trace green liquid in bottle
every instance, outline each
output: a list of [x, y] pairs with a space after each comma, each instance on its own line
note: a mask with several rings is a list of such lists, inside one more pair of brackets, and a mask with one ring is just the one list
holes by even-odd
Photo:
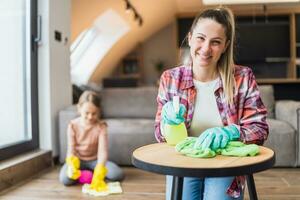
[[187, 130], [183, 121], [182, 123], [178, 125], [174, 125], [166, 124], [164, 126], [165, 137], [167, 142], [167, 144], [171, 145], [175, 145], [186, 138], [187, 136]]

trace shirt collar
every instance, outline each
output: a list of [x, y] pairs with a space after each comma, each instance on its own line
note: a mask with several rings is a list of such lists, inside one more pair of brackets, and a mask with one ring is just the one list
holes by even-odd
[[182, 80], [180, 86], [181, 89], [187, 89], [191, 87], [194, 87], [193, 78], [192, 66], [190, 65], [186, 65], [188, 66], [185, 66], [183, 73]]
[[[186, 64], [185, 69], [183, 72], [183, 76], [180, 86], [181, 89], [187, 89], [192, 87], [196, 87], [194, 86], [193, 77], [192, 67], [191, 65], [187, 65]], [[216, 85], [215, 86], [214, 91], [218, 90], [219, 88], [223, 88], [223, 85], [222, 80], [220, 76], [218, 76], [218, 80]]]

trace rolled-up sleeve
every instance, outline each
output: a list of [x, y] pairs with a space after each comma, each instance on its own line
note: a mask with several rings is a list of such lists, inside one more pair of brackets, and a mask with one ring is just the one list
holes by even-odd
[[239, 122], [239, 128], [241, 136], [241, 140], [245, 143], [253, 143], [257, 144], [262, 145], [268, 136], [269, 130], [268, 125], [266, 121], [267, 111], [261, 99], [260, 95], [254, 75], [251, 70], [249, 70], [245, 87], [248, 88], [244, 95], [244, 100], [243, 107], [239, 109], [241, 110], [241, 116]]
[[165, 140], [164, 136], [163, 136], [160, 128], [161, 116], [162, 109], [163, 105], [167, 102], [167, 91], [166, 84], [167, 82], [166, 73], [163, 73], [160, 79], [160, 81], [157, 98], [157, 110], [155, 120], [155, 137], [158, 142], [165, 142]]

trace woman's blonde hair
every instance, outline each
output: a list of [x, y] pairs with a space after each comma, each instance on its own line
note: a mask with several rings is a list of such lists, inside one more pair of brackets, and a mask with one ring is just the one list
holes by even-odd
[[224, 28], [227, 41], [227, 47], [225, 51], [221, 56], [217, 64], [217, 68], [220, 74], [222, 81], [224, 90], [225, 98], [228, 103], [233, 103], [234, 92], [235, 90], [234, 67], [234, 62], [233, 55], [235, 39], [235, 23], [234, 16], [232, 12], [229, 8], [223, 7], [218, 7], [220, 8], [207, 9], [201, 12], [194, 20], [189, 32], [191, 35], [198, 23], [202, 19], [211, 19], [222, 25]]

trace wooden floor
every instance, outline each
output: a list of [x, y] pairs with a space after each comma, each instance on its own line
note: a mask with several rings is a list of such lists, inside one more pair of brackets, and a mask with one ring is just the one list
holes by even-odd
[[[112, 195], [105, 197], [101, 197], [95, 198], [81, 193], [81, 186], [65, 187], [58, 182], [58, 175], [59, 167], [55, 167], [35, 176], [29, 180], [25, 181], [10, 189], [0, 193], [0, 199], [21, 200], [37, 200], [35, 199], [64, 200], [91, 199], [124, 200], [164, 200], [165, 184], [165, 180], [164, 176], [142, 171], [132, 167], [128, 167], [124, 168], [126, 176], [125, 180], [122, 183], [123, 194], [117, 195]], [[300, 200], [300, 169], [289, 168], [279, 169], [278, 168], [255, 174], [254, 178], [255, 180], [259, 200]], [[246, 194], [244, 199], [249, 199], [248, 194]]]

